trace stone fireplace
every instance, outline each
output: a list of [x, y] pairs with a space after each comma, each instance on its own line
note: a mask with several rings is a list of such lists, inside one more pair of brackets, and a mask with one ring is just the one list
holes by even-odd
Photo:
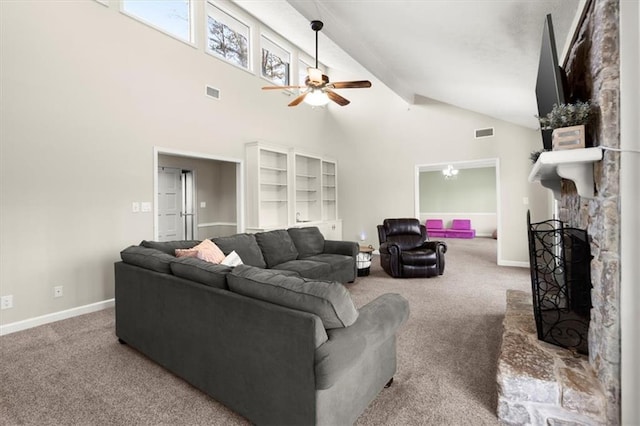
[[[571, 227], [587, 230], [592, 258], [590, 271], [592, 284], [590, 322], [588, 334], [588, 357], [573, 359], [564, 352], [556, 350], [529, 338], [532, 325], [526, 317], [530, 296], [510, 292], [498, 372], [499, 402], [498, 413], [502, 422], [508, 424], [598, 424], [617, 425], [621, 423], [620, 401], [621, 389], [620, 367], [621, 347], [620, 314], [621, 254], [620, 231], [620, 152], [604, 149], [602, 160], [594, 164], [594, 199], [586, 199], [579, 196], [573, 182], [563, 179], [558, 219]], [[587, 5], [564, 66], [567, 76], [568, 101], [589, 100], [597, 107], [596, 119], [587, 127], [587, 137], [590, 146], [620, 148], [620, 129], [619, 2], [615, 0], [590, 0]], [[533, 370], [541, 359], [551, 362], [551, 367], [534, 371], [525, 371], [528, 364]]]
[[[574, 227], [586, 229], [591, 238], [591, 249], [592, 306], [589, 333], [589, 362], [602, 386], [607, 399], [606, 418], [608, 424], [620, 424], [620, 234], [620, 153], [605, 149], [602, 160], [594, 165], [595, 198], [590, 200], [580, 199], [570, 181], [563, 182], [559, 219]], [[614, 0], [595, 0], [590, 2], [565, 66], [569, 91], [569, 99], [591, 100], [598, 108], [598, 115], [588, 130], [593, 146], [620, 148], [619, 89], [619, 2]]]

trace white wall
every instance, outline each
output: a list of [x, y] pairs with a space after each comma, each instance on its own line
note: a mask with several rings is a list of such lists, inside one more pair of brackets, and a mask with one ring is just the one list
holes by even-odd
[[638, 362], [640, 358], [640, 290], [638, 279], [640, 275], [640, 220], [640, 192], [637, 187], [640, 179], [640, 111], [640, 7], [637, 1], [620, 1], [620, 80], [621, 148], [628, 151], [621, 154], [621, 180], [620, 184], [621, 202], [621, 313], [621, 351], [622, 425], [640, 424], [640, 366]]
[[[346, 108], [310, 109], [306, 105], [287, 109], [289, 98], [278, 92], [261, 92], [265, 81], [205, 54], [202, 47], [193, 48], [94, 1], [70, 2], [0, 2], [1, 75], [0, 294], [14, 296], [14, 308], [0, 311], [2, 325], [113, 298], [113, 264], [124, 247], [153, 237], [153, 213], [131, 213], [132, 201], [153, 201], [154, 146], [242, 160], [246, 141], [262, 140], [336, 158], [339, 165], [339, 203], [345, 239], [357, 239], [361, 230], [368, 232], [367, 243], [377, 244], [374, 227], [386, 217], [414, 215], [414, 164], [500, 157], [503, 259], [519, 262], [527, 260], [524, 196], [532, 200], [545, 189], [527, 182], [529, 152], [540, 144], [537, 132], [445, 105], [407, 105], [374, 79], [374, 88], [343, 92], [353, 103]], [[497, 131], [493, 140], [473, 140], [473, 129], [491, 126]], [[222, 99], [216, 102], [204, 96], [205, 83], [221, 89]], [[53, 299], [53, 286], [64, 285], [64, 297]], [[201, 13], [205, 2], [195, 2]], [[349, 79], [368, 77], [350, 74]]]
[[[107, 299], [114, 297], [113, 264], [124, 247], [153, 237], [153, 213], [131, 213], [132, 201], [153, 201], [154, 146], [240, 159], [244, 157], [244, 142], [261, 139], [322, 152], [325, 146], [317, 144], [327, 112], [304, 107], [286, 108], [289, 98], [277, 92], [264, 93], [260, 89], [265, 81], [205, 54], [201, 49], [193, 48], [95, 1], [53, 2], [1, 2], [1, 123], [1, 243], [0, 278], [1, 294], [14, 296], [14, 308], [1, 311], [2, 325]], [[222, 99], [218, 102], [204, 96], [206, 83], [221, 89]], [[64, 285], [64, 297], [53, 299], [53, 286]]]
[[[502, 248], [499, 258], [500, 264], [528, 266], [528, 255], [526, 225], [526, 211], [530, 208], [535, 216], [545, 216], [548, 208], [547, 191], [538, 184], [530, 184], [527, 179], [532, 166], [529, 159], [530, 152], [541, 148], [539, 131], [528, 129], [475, 113], [439, 103], [416, 105], [408, 105], [374, 80], [373, 85], [379, 89], [374, 92], [348, 92], [354, 106], [334, 115], [337, 125], [332, 128], [332, 141], [340, 153], [340, 215], [344, 219], [343, 234], [344, 239], [358, 238], [364, 231], [367, 244], [378, 245], [376, 225], [389, 217], [415, 217], [415, 165], [498, 158], [500, 187], [499, 230]], [[495, 128], [495, 138], [474, 139], [474, 130], [487, 127]], [[354, 77], [347, 75], [336, 77], [341, 80]], [[525, 196], [529, 201], [529, 206], [523, 203]]]

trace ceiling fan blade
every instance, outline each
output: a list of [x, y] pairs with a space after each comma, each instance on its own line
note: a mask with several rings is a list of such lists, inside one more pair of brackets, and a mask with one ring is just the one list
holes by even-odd
[[355, 81], [337, 82], [331, 83], [326, 86], [328, 87], [337, 89], [354, 88], [368, 88], [372, 85], [370, 81], [366, 80], [359, 81]]
[[300, 95], [293, 100], [293, 101], [288, 104], [289, 107], [293, 107], [296, 106], [302, 102], [305, 98], [309, 92], [307, 91], [306, 91]]
[[288, 89], [299, 89], [306, 88], [306, 86], [266, 86], [262, 87], [262, 90], [269, 90]]
[[330, 90], [325, 90], [325, 92], [329, 98], [330, 99], [338, 104], [342, 106], [347, 106], [350, 102], [350, 101], [334, 92]]

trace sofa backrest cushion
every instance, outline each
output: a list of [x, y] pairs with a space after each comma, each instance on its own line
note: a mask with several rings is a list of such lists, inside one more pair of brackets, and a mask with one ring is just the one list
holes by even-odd
[[170, 265], [171, 271], [176, 276], [201, 283], [209, 286], [223, 289], [227, 289], [226, 279], [226, 275], [233, 270], [231, 267], [211, 263], [207, 261], [192, 257], [181, 257], [173, 260]]
[[271, 231], [256, 233], [255, 238], [261, 250], [268, 268], [272, 268], [278, 265], [298, 258], [298, 252], [289, 234], [286, 230], [274, 230]]
[[404, 219], [385, 219], [383, 222], [383, 230], [386, 235], [385, 240], [387, 242], [396, 244], [403, 250], [411, 250], [420, 246], [426, 241], [427, 237], [426, 228], [420, 223], [418, 219], [412, 218], [406, 218]]
[[439, 219], [427, 219], [425, 223], [425, 225], [428, 230], [431, 229], [444, 229], [443, 220]]
[[175, 255], [175, 249], [188, 249], [192, 248], [202, 242], [198, 240], [182, 240], [162, 242], [155, 241], [151, 241], [143, 240], [140, 244], [140, 246], [159, 250], [167, 254], [171, 255]]
[[271, 303], [314, 314], [320, 317], [326, 329], [343, 328], [352, 325], [358, 317], [358, 312], [355, 307], [348, 291], [341, 283], [333, 281], [320, 281], [291, 276], [284, 276], [276, 271], [259, 269], [244, 265], [239, 265], [227, 277], [228, 285], [231, 291], [250, 297], [266, 301]]
[[404, 218], [402, 219], [384, 219], [383, 224], [387, 237], [399, 235], [415, 235], [420, 236], [421, 234], [420, 223], [418, 219], [410, 218]]
[[324, 245], [325, 239], [318, 227], [304, 227], [302, 228], [289, 228], [287, 231], [293, 242], [298, 252], [298, 258], [304, 258], [324, 253]]
[[233, 251], [235, 251], [242, 261], [245, 264], [261, 268], [265, 268], [266, 266], [265, 260], [253, 234], [242, 233], [230, 236], [213, 238], [213, 242], [222, 250], [225, 255], [229, 255]]
[[471, 228], [471, 221], [468, 219], [453, 219], [452, 224], [452, 228], [450, 229], [461, 230], [470, 230]]
[[154, 271], [168, 274], [171, 273], [170, 263], [176, 259], [175, 257], [171, 255], [156, 249], [139, 246], [130, 246], [120, 252], [121, 258], [124, 262], [130, 264]]

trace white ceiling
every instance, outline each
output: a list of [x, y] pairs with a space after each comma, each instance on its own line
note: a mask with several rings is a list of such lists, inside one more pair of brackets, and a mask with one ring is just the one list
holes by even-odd
[[315, 51], [315, 36], [309, 25], [310, 20], [318, 19], [324, 22], [319, 41], [319, 60], [330, 68], [355, 73], [363, 67], [410, 104], [433, 100], [446, 103], [531, 128], [537, 128], [535, 86], [543, 24], [546, 15], [551, 12], [560, 62], [586, 0], [267, 0], [236, 0], [236, 3], [294, 44], [313, 55]]

